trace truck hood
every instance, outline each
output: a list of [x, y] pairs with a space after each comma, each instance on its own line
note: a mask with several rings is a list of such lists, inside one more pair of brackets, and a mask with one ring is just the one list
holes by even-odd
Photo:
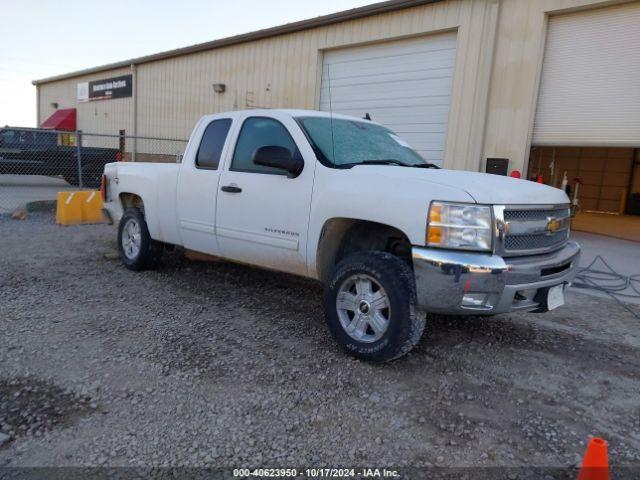
[[569, 199], [563, 190], [534, 182], [503, 176], [458, 170], [434, 169], [423, 169], [389, 166], [364, 166], [356, 168], [376, 169], [379, 173], [395, 180], [417, 180], [428, 183], [437, 184], [464, 191], [478, 203], [484, 204], [523, 205], [552, 204], [562, 204], [569, 203]]

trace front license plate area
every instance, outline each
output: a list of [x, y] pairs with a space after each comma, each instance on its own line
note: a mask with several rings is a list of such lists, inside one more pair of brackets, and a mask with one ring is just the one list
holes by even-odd
[[550, 311], [560, 307], [564, 305], [565, 301], [564, 296], [564, 285], [562, 284], [549, 288], [547, 296], [547, 307]]
[[538, 308], [532, 311], [535, 313], [544, 313], [559, 308], [565, 304], [564, 291], [565, 283], [550, 287], [545, 287], [538, 290], [533, 300], [538, 303]]

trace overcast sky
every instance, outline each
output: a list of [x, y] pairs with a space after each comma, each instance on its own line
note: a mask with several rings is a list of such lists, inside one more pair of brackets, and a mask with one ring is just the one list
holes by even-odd
[[36, 126], [35, 87], [30, 84], [32, 80], [221, 38], [374, 3], [377, 0], [223, 0], [113, 0], [105, 1], [83, 0], [0, 0], [0, 125]]

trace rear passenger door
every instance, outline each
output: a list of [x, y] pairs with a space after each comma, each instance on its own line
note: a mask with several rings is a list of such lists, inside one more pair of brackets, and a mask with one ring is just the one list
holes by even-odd
[[177, 189], [177, 206], [178, 224], [184, 248], [219, 256], [219, 250], [215, 234], [216, 210], [217, 193], [220, 174], [220, 161], [225, 154], [227, 137], [233, 121], [229, 118], [216, 118], [197, 127], [202, 134], [199, 144], [193, 146], [195, 153], [187, 152], [179, 173]]
[[[289, 115], [272, 112], [270, 116], [250, 116], [242, 123], [233, 152], [229, 153], [231, 162], [222, 173], [218, 193], [216, 232], [221, 254], [225, 257], [247, 263], [303, 275], [307, 275], [306, 250], [307, 232], [315, 163], [312, 150], [299, 127]], [[305, 163], [301, 175], [290, 179], [284, 171], [254, 164], [251, 159], [256, 149], [263, 146], [277, 146], [286, 148], [295, 156], [301, 156]]]

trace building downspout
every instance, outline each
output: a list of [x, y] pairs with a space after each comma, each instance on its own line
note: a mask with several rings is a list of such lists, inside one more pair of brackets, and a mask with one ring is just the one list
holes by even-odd
[[132, 87], [132, 100], [133, 104], [132, 111], [133, 118], [132, 127], [133, 132], [132, 143], [132, 161], [135, 162], [136, 161], [137, 147], [137, 69], [135, 64], [131, 64], [132, 80], [133, 84]]

